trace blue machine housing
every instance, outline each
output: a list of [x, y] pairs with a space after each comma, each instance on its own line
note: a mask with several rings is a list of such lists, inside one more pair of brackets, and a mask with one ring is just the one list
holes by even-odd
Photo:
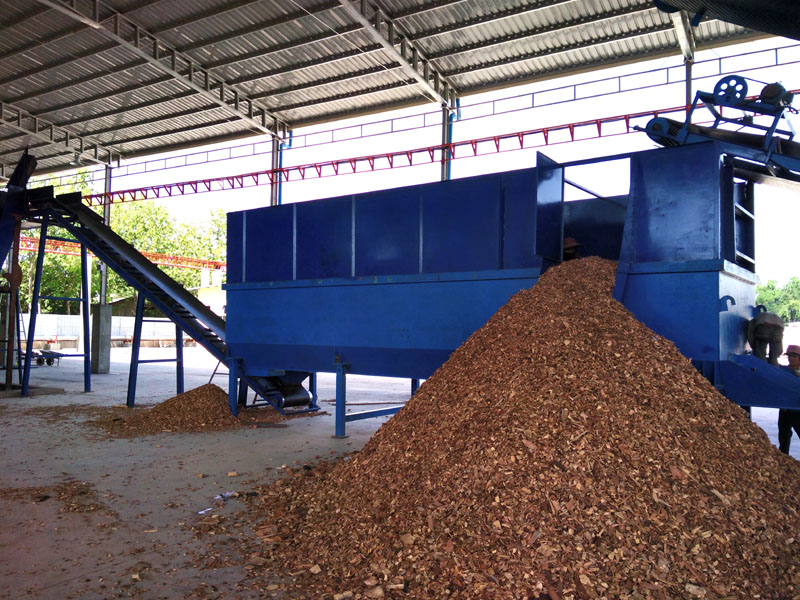
[[[330, 372], [405, 377], [416, 380], [430, 376], [459, 345], [515, 293], [536, 283], [544, 267], [560, 259], [562, 230], [549, 227], [554, 217], [560, 224], [562, 175], [558, 165], [530, 169], [228, 214], [227, 341], [232, 362], [250, 376], [280, 376], [282, 372]], [[538, 189], [547, 198], [537, 203]], [[539, 218], [547, 227], [539, 232]]]
[[[620, 261], [614, 295], [650, 328], [671, 340], [727, 396], [743, 405], [800, 407], [800, 384], [768, 364], [751, 365], [745, 353], [746, 322], [754, 315], [755, 287], [753, 184], [737, 179], [731, 159], [731, 143], [708, 142], [560, 165], [539, 154], [537, 168], [228, 214], [227, 340], [232, 358], [249, 374], [273, 375], [282, 371], [337, 372], [337, 435], [344, 435], [344, 421], [362, 417], [344, 414], [344, 373], [427, 378], [514, 293], [535, 284], [544, 269], [560, 261], [564, 234], [581, 240], [584, 255], [597, 255]], [[631, 180], [627, 196], [564, 202], [565, 167], [628, 158]]]

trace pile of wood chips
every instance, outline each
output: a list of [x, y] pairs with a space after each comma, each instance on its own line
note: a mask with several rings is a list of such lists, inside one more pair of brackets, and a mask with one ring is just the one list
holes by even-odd
[[206, 384], [166, 400], [151, 408], [132, 412], [125, 408], [115, 407], [113, 411], [94, 420], [91, 424], [102, 428], [109, 434], [124, 437], [162, 433], [186, 433], [229, 430], [241, 427], [251, 427], [266, 423], [275, 423], [286, 418], [270, 406], [254, 407], [240, 410], [238, 419], [230, 413], [228, 393], [215, 384]]
[[96, 491], [91, 483], [73, 480], [69, 480], [52, 486], [45, 486], [21, 488], [0, 488], [0, 497], [19, 502], [29, 502], [38, 503], [53, 499], [60, 503], [59, 513], [87, 513], [103, 511], [109, 514], [114, 514], [103, 502], [98, 499]]
[[516, 295], [463, 344], [353, 459], [296, 473], [259, 491], [258, 553], [272, 574], [291, 573], [290, 596], [309, 598], [414, 598], [645, 599], [796, 598], [800, 592], [800, 546], [795, 538], [800, 508], [800, 464], [777, 450], [743, 410], [720, 395], [668, 341], [656, 335], [611, 298], [616, 264], [594, 257], [567, 262], [546, 272], [534, 287]]

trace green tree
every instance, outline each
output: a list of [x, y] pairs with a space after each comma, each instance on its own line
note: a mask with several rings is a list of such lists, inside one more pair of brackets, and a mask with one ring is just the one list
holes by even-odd
[[[44, 261], [40, 296], [80, 297], [80, 257], [49, 253]], [[23, 312], [29, 311], [33, 292], [37, 253], [20, 253], [19, 261], [23, 276], [19, 293], [20, 305]], [[86, 169], [80, 169], [74, 175], [60, 178], [58, 186], [53, 190], [56, 195], [78, 192], [85, 195], [91, 192], [91, 172]], [[50, 313], [75, 314], [79, 312], [78, 303], [73, 301], [53, 300], [40, 300], [40, 311]], [[34, 177], [29, 181], [28, 188], [38, 188], [53, 184], [49, 177]], [[48, 237], [72, 238], [68, 232], [62, 228], [50, 226], [48, 230]], [[39, 229], [22, 233], [29, 236], [39, 237]]]
[[[224, 261], [226, 234], [225, 212], [221, 209], [214, 212], [208, 222], [201, 225], [193, 223], [185, 224], [179, 223], [170, 217], [168, 210], [162, 205], [147, 201], [112, 205], [110, 225], [115, 232], [141, 252], [151, 252], [186, 257]], [[45, 296], [80, 297], [80, 257], [48, 253], [45, 257], [40, 294]], [[29, 311], [35, 275], [36, 253], [25, 253], [19, 258], [24, 275], [20, 293], [22, 311]], [[166, 273], [186, 288], [198, 287], [200, 283], [200, 271], [195, 269], [162, 267]], [[118, 274], [109, 269], [108, 276], [108, 295], [110, 300], [131, 295], [133, 291]], [[40, 300], [40, 311], [64, 314], [78, 313], [77, 302], [57, 300]], [[67, 188], [59, 188], [58, 193], [69, 191], [80, 191], [85, 194], [89, 192], [89, 174], [80, 172]], [[93, 268], [91, 272], [91, 302], [99, 302], [100, 276], [99, 269]], [[48, 227], [48, 236], [71, 238], [67, 232], [55, 227]]]
[[779, 287], [775, 281], [771, 280], [765, 285], [761, 286], [757, 286], [757, 292], [756, 303], [764, 305], [768, 311], [776, 313], [786, 322], [791, 322], [800, 321], [800, 278], [796, 277], [792, 277], [783, 287]]

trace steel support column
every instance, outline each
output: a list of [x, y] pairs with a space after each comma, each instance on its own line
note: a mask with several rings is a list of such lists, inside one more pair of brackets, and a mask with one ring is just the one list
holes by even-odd
[[89, 268], [88, 253], [85, 244], [81, 244], [81, 301], [83, 333], [84, 382], [84, 391], [87, 392], [91, 391], [91, 349], [89, 317], [90, 306], [89, 289]]
[[129, 370], [129, 377], [127, 393], [127, 406], [132, 408], [135, 403], [135, 397], [139, 360], [139, 354], [145, 298], [142, 293], [137, 293], [137, 302], [134, 325], [134, 331], [131, 349], [131, 360]]
[[34, 282], [34, 287], [31, 300], [31, 304], [23, 373], [23, 379], [21, 385], [21, 394], [24, 398], [29, 395], [29, 383], [32, 358], [33, 346], [35, 338], [35, 329], [38, 312], [38, 308], [41, 286], [42, 273], [46, 243], [46, 234], [49, 221], [49, 214], [45, 214], [42, 221], [41, 226], [39, 244]]
[[229, 407], [230, 411], [233, 416], [238, 416], [238, 379], [239, 375], [238, 360], [235, 358], [231, 357], [228, 359], [229, 379]]
[[335, 431], [334, 438], [347, 438], [345, 426], [346, 420], [346, 377], [347, 365], [338, 361], [336, 364], [336, 397], [335, 420]]
[[270, 186], [270, 205], [274, 206], [278, 205], [280, 196], [280, 191], [282, 176], [279, 170], [281, 162], [281, 154], [282, 152], [280, 140], [276, 137], [272, 137], [271, 168], [273, 175]]

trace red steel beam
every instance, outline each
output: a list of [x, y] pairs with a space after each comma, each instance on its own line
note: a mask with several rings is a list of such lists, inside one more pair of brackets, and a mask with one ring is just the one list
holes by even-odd
[[[140, 253], [156, 265], [181, 268], [218, 270], [226, 272], [226, 262], [148, 252]], [[48, 239], [44, 250], [49, 253], [74, 256], [80, 256], [80, 243]], [[32, 237], [20, 236], [20, 251], [37, 252], [39, 248], [39, 239]]]
[[[490, 154], [572, 142], [576, 140], [576, 132], [588, 132], [578, 141], [634, 133], [632, 121], [672, 113], [686, 113], [688, 106], [673, 107], [588, 120], [418, 148], [364, 156], [331, 160], [241, 174], [135, 188], [112, 192], [86, 195], [82, 198], [91, 206], [171, 197], [209, 192], [239, 189], [271, 184], [277, 177], [286, 182], [340, 175], [391, 169], [439, 162], [443, 151], [448, 150], [452, 159], [467, 158]], [[609, 133], [603, 126], [613, 123], [624, 123], [624, 131], [620, 133]], [[553, 133], [566, 132], [565, 140], [553, 141]], [[501, 149], [501, 141], [515, 140], [519, 143]]]

